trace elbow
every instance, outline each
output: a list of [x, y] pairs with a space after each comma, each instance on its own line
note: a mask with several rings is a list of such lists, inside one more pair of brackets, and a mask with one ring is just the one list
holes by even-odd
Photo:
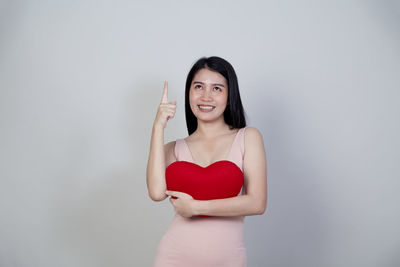
[[265, 213], [266, 209], [265, 205], [264, 207], [258, 209], [257, 211], [257, 215], [261, 215]]
[[167, 189], [165, 185], [154, 183], [150, 183], [149, 180], [151, 179], [147, 178], [147, 185], [148, 195], [150, 199], [156, 202], [162, 201], [163, 200], [168, 197], [168, 195], [164, 193]]
[[162, 201], [169, 196], [164, 193], [158, 194], [157, 194], [149, 192], [149, 195], [150, 199], [156, 202], [158, 202]]
[[266, 211], [266, 201], [263, 201], [258, 207], [256, 213], [257, 215], [261, 215], [265, 213]]

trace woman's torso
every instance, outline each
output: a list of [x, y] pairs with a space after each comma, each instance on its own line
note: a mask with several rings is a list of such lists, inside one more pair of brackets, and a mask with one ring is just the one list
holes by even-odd
[[[186, 218], [176, 213], [167, 231], [162, 238], [158, 246], [156, 256], [152, 267], [203, 267], [208, 266], [231, 267], [245, 267], [247, 259], [245, 246], [243, 240], [243, 230], [244, 216], [238, 216], [230, 217], [220, 216], [202, 217], [194, 216], [190, 218]], [[241, 128], [237, 133], [231, 146], [227, 160], [239, 167], [243, 174], [244, 134], [245, 128]], [[189, 148], [183, 139], [177, 139], [174, 151], [177, 161], [186, 161], [194, 163]], [[244, 193], [244, 189], [243, 186], [239, 195]]]
[[[220, 248], [233, 249], [244, 247], [243, 242], [243, 228], [244, 216], [238, 216], [230, 217], [222, 216], [200, 217], [194, 216], [190, 218], [186, 218], [176, 213], [166, 234], [173, 240], [189, 247], [211, 249], [222, 249]], [[222, 160], [227, 160], [237, 165], [243, 173], [244, 136], [245, 128], [241, 128], [237, 132], [231, 145], [227, 158]], [[184, 139], [177, 139], [174, 151], [177, 161], [187, 161], [195, 164], [189, 147]], [[242, 195], [244, 190], [243, 187], [239, 195]]]

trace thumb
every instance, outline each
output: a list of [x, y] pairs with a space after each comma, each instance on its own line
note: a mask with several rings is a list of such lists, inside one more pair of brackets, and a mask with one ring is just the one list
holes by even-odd
[[176, 191], [166, 190], [166, 194], [170, 196], [174, 196], [179, 197], [179, 196], [181, 192]]
[[168, 189], [165, 193], [170, 196], [171, 196], [171, 198], [175, 199], [179, 198], [176, 196], [178, 195], [177, 192], [169, 190]]

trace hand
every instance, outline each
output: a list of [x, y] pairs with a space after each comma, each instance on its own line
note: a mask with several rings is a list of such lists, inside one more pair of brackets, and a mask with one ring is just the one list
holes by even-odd
[[193, 207], [196, 200], [190, 195], [182, 192], [172, 191], [166, 191], [166, 194], [170, 196], [170, 201], [174, 207], [176, 213], [177, 213], [184, 217], [191, 217], [195, 215], [196, 215]]
[[166, 126], [168, 120], [175, 117], [174, 116], [176, 111], [176, 101], [171, 101], [173, 102], [168, 103], [167, 97], [168, 93], [168, 83], [166, 80], [164, 83], [164, 89], [162, 97], [161, 102], [158, 109], [154, 123], [154, 126], [161, 126], [163, 130]]

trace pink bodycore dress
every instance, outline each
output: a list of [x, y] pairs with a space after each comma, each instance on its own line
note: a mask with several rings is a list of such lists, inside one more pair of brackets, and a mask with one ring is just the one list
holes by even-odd
[[[176, 213], [167, 231], [162, 238], [158, 246], [155, 258], [153, 263], [153, 267], [246, 267], [246, 250], [243, 240], [243, 234], [244, 216], [227, 217], [225, 216], [217, 216], [203, 217], [195, 216], [188, 218], [183, 217]], [[238, 166], [243, 173], [244, 135], [246, 126], [237, 132], [230, 150], [227, 160], [232, 162]], [[194, 163], [191, 153], [184, 139], [176, 139], [175, 154], [177, 161], [186, 161]], [[240, 194], [243, 194], [243, 186]]]

